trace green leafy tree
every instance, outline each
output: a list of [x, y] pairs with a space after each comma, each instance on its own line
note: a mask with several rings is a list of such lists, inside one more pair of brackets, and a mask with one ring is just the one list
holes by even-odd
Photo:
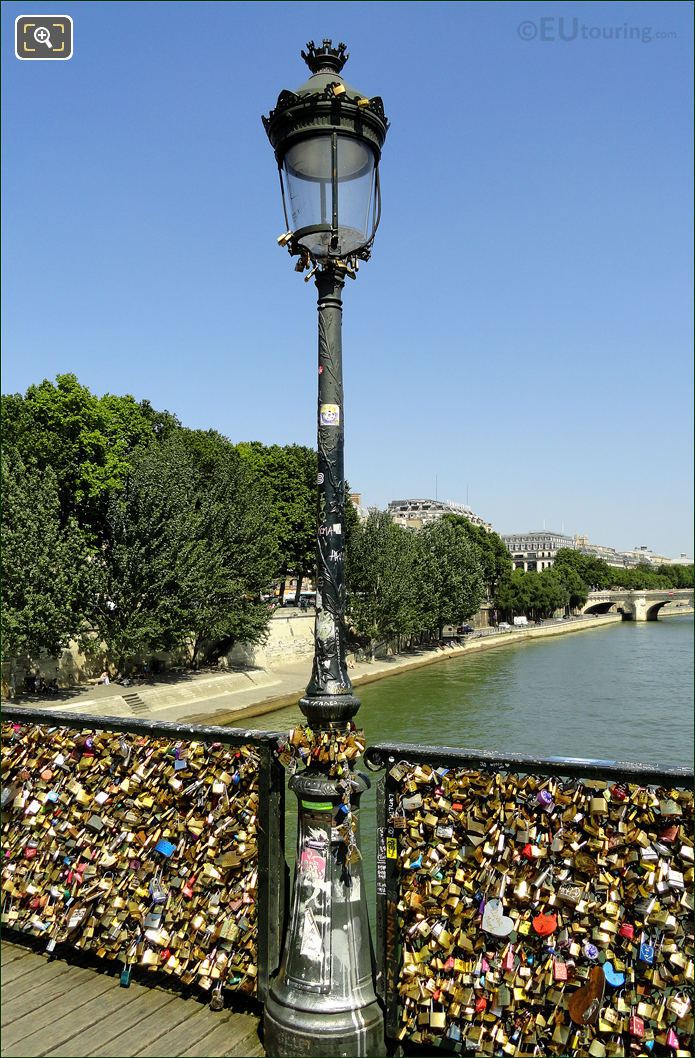
[[103, 521], [109, 497], [121, 488], [127, 476], [132, 452], [178, 427], [178, 421], [167, 412], [157, 413], [148, 402], [137, 403], [132, 396], [105, 395], [98, 398], [72, 374], [57, 375], [55, 383], [48, 380], [29, 387], [24, 395], [17, 394], [2, 396], [2, 411], [4, 442], [16, 448], [21, 458], [41, 470], [50, 469], [55, 473], [60, 501], [60, 513], [63, 524], [73, 517], [98, 545], [103, 535]]
[[516, 616], [527, 615], [531, 605], [531, 591], [529, 578], [530, 574], [520, 569], [515, 569], [509, 576], [502, 579], [498, 585], [494, 600], [498, 616], [510, 622]]
[[516, 616], [525, 616], [533, 620], [551, 617], [557, 610], [566, 608], [569, 603], [569, 591], [563, 578], [552, 567], [539, 572], [533, 571], [514, 570], [510, 577], [506, 578], [500, 583], [495, 601], [498, 613], [510, 622]]
[[446, 514], [442, 520], [446, 520], [459, 527], [467, 536], [473, 546], [481, 567], [484, 584], [489, 599], [494, 598], [498, 586], [501, 580], [511, 574], [512, 568], [512, 561], [509, 551], [501, 537], [497, 533], [489, 531], [482, 526], [476, 525], [462, 515]]
[[371, 652], [379, 641], [413, 636], [427, 626], [423, 605], [426, 557], [420, 536], [394, 524], [388, 512], [372, 511], [364, 524], [357, 523], [352, 527], [346, 559], [346, 578], [348, 586], [348, 622], [359, 641], [367, 643]]
[[579, 576], [586, 586], [588, 591], [606, 589], [611, 586], [612, 569], [604, 560], [592, 555], [585, 555], [579, 551], [568, 548], [564, 548], [557, 551], [553, 567], [557, 571], [572, 570]]
[[266, 447], [257, 441], [237, 445], [239, 453], [249, 466], [255, 479], [271, 498], [270, 522], [277, 548], [279, 563], [278, 574], [281, 581], [280, 597], [284, 600], [285, 582], [292, 573], [297, 579], [296, 602], [298, 601], [303, 579], [315, 569], [317, 491], [316, 491], [317, 457], [316, 452], [304, 446], [294, 445], [282, 446], [274, 445]]
[[74, 519], [62, 522], [57, 478], [52, 469], [39, 470], [36, 466], [26, 465], [15, 450], [5, 446], [2, 458], [2, 640], [3, 658], [10, 659], [25, 656], [35, 657], [42, 652], [56, 656], [73, 639], [78, 639], [84, 631], [84, 618], [94, 586], [94, 566], [89, 560], [84, 538]]
[[124, 489], [111, 495], [106, 518], [108, 534], [102, 570], [102, 587], [94, 614], [95, 625], [119, 670], [156, 651], [185, 651], [194, 663], [227, 648], [237, 639], [259, 641], [267, 626], [270, 612], [259, 596], [269, 585], [275, 565], [274, 542], [267, 526], [269, 511], [237, 453], [217, 435], [200, 435], [182, 429], [160, 443], [135, 453]]
[[445, 517], [420, 530], [420, 536], [430, 560], [426, 602], [431, 618], [431, 625], [441, 639], [443, 627], [448, 624], [457, 624], [476, 613], [480, 606], [485, 594], [482, 568], [475, 548], [464, 526]]
[[694, 584], [694, 566], [681, 564], [667, 565], [663, 564], [658, 567], [657, 572], [664, 580], [668, 581], [671, 587], [677, 589], [682, 589], [693, 588]]

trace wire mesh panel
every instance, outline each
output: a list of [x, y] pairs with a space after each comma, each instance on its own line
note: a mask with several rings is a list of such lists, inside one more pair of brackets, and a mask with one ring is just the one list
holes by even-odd
[[45, 939], [47, 950], [74, 948], [123, 963], [122, 983], [127, 985], [133, 965], [161, 971], [220, 996], [222, 987], [264, 998], [269, 976], [277, 968], [285, 910], [286, 868], [284, 857], [284, 776], [275, 759], [276, 737], [273, 733], [72, 715], [46, 710], [10, 709], [3, 710], [2, 785], [3, 832], [2, 925]]
[[380, 993], [385, 1004], [387, 1035], [399, 1041], [458, 1052], [519, 1055], [576, 1053], [593, 1055], [688, 1054], [693, 1030], [693, 811], [692, 772], [616, 762], [505, 757], [433, 747], [387, 744], [369, 748], [366, 758], [371, 767], [387, 767], [378, 801], [377, 914]]

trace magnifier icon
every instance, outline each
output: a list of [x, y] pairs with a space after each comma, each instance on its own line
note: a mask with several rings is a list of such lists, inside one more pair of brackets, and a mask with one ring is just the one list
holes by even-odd
[[50, 49], [52, 49], [52, 44], [50, 38], [50, 31], [45, 27], [39, 26], [34, 31], [34, 38], [38, 43], [45, 44]]

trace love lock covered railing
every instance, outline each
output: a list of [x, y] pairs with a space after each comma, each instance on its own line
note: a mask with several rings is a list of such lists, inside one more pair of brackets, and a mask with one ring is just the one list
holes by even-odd
[[223, 1005], [223, 987], [264, 999], [269, 978], [277, 968], [286, 913], [287, 871], [284, 855], [284, 774], [276, 755], [278, 736], [271, 732], [117, 719], [11, 707], [3, 709], [2, 786], [3, 831], [2, 924], [46, 941], [46, 951], [65, 945], [122, 963], [121, 984], [128, 986], [133, 965], [161, 971], [211, 992], [213, 1009]]
[[538, 759], [429, 746], [387, 743], [370, 747], [364, 757], [371, 769], [387, 769], [378, 789], [377, 918], [379, 992], [385, 1007], [387, 1037], [402, 1043], [487, 1054], [689, 1055], [693, 1030], [693, 771], [619, 762], [557, 758]]

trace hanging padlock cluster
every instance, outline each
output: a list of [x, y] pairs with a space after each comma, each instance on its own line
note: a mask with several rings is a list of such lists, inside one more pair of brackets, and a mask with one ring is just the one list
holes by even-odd
[[349, 771], [350, 765], [365, 752], [366, 740], [364, 731], [357, 730], [353, 721], [335, 727], [316, 731], [305, 725], [290, 730], [286, 739], [278, 743], [278, 759], [285, 768], [292, 773], [296, 772], [299, 765], [308, 766], [312, 764], [319, 764], [326, 768], [330, 777], [345, 776]]
[[401, 950], [399, 982], [400, 1039], [460, 1052], [508, 1055], [690, 1055], [693, 1030], [693, 791], [647, 787], [634, 785], [440, 768], [401, 762], [390, 769], [397, 791], [387, 852], [398, 875], [398, 922]]
[[252, 744], [235, 747], [219, 743], [181, 742], [147, 736], [3, 723], [2, 782], [3, 836], [2, 923], [45, 939], [48, 952], [63, 942], [122, 963], [121, 984], [128, 985], [133, 964], [160, 970], [212, 992], [215, 1006], [220, 1003], [222, 986], [254, 993], [257, 970], [257, 869], [258, 753]]
[[348, 864], [362, 859], [357, 843], [357, 821], [350, 805], [355, 788], [360, 788], [351, 771], [352, 763], [365, 752], [366, 738], [363, 731], [357, 729], [355, 724], [350, 721], [334, 728], [316, 731], [305, 725], [290, 730], [286, 739], [278, 741], [278, 761], [293, 775], [300, 766], [320, 765], [329, 777], [338, 779], [337, 788], [341, 796], [341, 802], [336, 811], [333, 829], [333, 840], [344, 844], [344, 861]]

